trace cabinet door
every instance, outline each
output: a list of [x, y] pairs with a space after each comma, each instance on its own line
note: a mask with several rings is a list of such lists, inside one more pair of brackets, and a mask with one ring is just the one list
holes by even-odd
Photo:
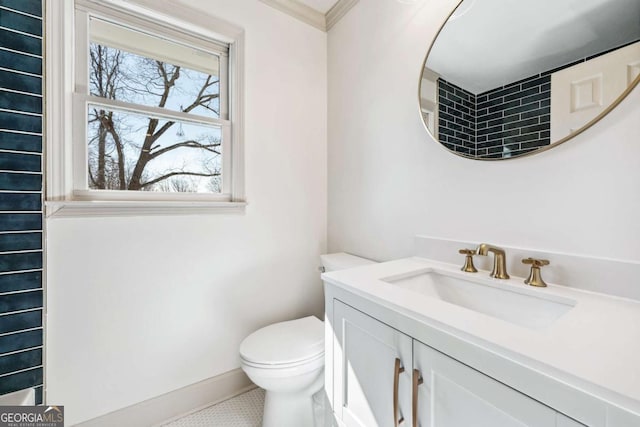
[[636, 427], [640, 426], [640, 417], [637, 415], [619, 408], [613, 406], [609, 406], [607, 411], [606, 426], [609, 427]]
[[414, 341], [414, 366], [422, 376], [424, 382], [417, 386], [417, 403], [418, 425], [422, 427], [525, 427], [556, 427], [556, 412], [550, 408], [483, 374], [417, 341]]
[[[334, 299], [334, 308], [333, 329], [336, 336], [334, 351], [334, 414], [348, 427], [384, 427], [395, 426], [395, 420], [405, 419], [401, 426], [411, 426], [411, 406], [410, 393], [411, 389], [412, 343], [411, 338], [349, 306]], [[394, 393], [397, 389], [397, 413], [394, 415]], [[396, 376], [396, 359], [403, 371]]]
[[586, 427], [582, 424], [562, 414], [558, 413], [557, 414], [557, 418], [556, 427]]

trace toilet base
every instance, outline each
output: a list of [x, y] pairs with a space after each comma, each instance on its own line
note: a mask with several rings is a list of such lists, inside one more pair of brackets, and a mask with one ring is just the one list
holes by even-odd
[[265, 403], [262, 427], [315, 427], [313, 404], [312, 396], [305, 396], [298, 393], [280, 393], [267, 391], [265, 397]]
[[288, 389], [285, 391], [274, 391], [266, 390], [262, 427], [324, 427], [316, 424], [314, 399], [314, 395], [323, 389], [324, 379], [322, 374], [323, 370], [320, 369], [305, 375], [308, 379], [313, 378], [312, 382], [302, 389]]

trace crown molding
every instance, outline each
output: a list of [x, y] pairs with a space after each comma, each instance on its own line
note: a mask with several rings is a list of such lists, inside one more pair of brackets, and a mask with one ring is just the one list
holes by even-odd
[[329, 31], [350, 9], [357, 4], [359, 0], [338, 0], [329, 10], [325, 15], [326, 23], [326, 31]]
[[329, 10], [326, 15], [313, 8], [296, 0], [259, 0], [262, 2], [278, 10], [291, 16], [316, 28], [326, 32], [342, 18], [359, 0], [338, 0]]
[[297, 19], [323, 31], [326, 31], [326, 19], [324, 14], [311, 7], [296, 0], [259, 0], [272, 7]]

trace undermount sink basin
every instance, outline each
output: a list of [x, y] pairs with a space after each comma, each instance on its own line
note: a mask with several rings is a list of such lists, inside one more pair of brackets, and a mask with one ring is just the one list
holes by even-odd
[[532, 329], [543, 329], [549, 326], [575, 306], [576, 302], [569, 299], [552, 295], [542, 295], [544, 290], [535, 290], [527, 289], [523, 283], [521, 290], [512, 284], [486, 283], [494, 280], [470, 280], [453, 272], [433, 270], [384, 279], [385, 282], [474, 311]]

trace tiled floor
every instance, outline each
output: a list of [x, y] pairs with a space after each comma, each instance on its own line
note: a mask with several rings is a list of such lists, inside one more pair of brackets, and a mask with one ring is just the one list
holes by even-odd
[[262, 422], [262, 415], [264, 403], [264, 390], [257, 388], [228, 400], [199, 411], [164, 425], [163, 427], [260, 427]]

